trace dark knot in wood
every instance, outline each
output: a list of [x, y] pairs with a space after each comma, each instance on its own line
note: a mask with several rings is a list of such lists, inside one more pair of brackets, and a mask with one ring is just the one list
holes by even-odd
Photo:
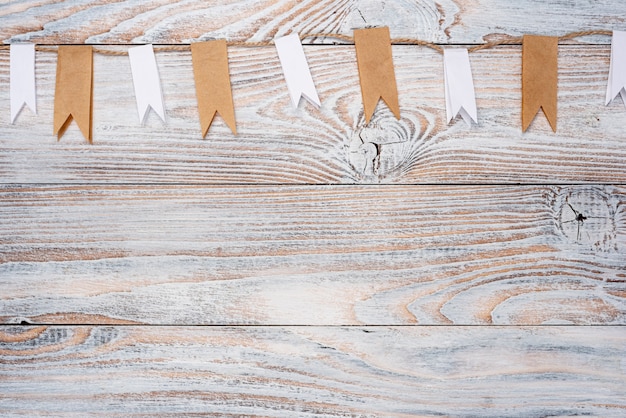
[[580, 248], [603, 252], [616, 251], [616, 232], [615, 209], [610, 195], [604, 188], [595, 186], [577, 186], [564, 189], [559, 196], [557, 205], [559, 228], [563, 235], [569, 242], [576, 243]]

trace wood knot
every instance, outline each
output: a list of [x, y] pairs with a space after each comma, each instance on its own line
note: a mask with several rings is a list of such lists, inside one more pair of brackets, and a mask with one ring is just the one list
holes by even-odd
[[588, 186], [582, 186], [563, 189], [557, 198], [556, 206], [559, 229], [565, 239], [570, 242], [579, 245], [581, 249], [605, 252], [617, 250], [615, 211], [609, 195], [603, 188]]
[[356, 129], [352, 133], [349, 139], [348, 152], [348, 159], [355, 173], [356, 178], [365, 182], [376, 182], [402, 175], [416, 154], [421, 131], [420, 122], [409, 117], [404, 117], [398, 121], [387, 109], [381, 111], [379, 105], [379, 109], [370, 122], [366, 125], [362, 113]]

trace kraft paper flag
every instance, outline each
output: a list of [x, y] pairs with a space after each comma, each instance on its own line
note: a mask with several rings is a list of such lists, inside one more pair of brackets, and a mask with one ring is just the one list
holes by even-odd
[[164, 123], [165, 121], [165, 115], [160, 80], [153, 48], [151, 44], [129, 48], [128, 52], [129, 56], [139, 118], [140, 124], [144, 124], [150, 108], [154, 110]]
[[12, 44], [10, 47], [10, 93], [11, 121], [12, 125], [24, 105], [28, 106], [32, 112], [36, 114], [35, 68], [35, 44]]
[[319, 109], [321, 105], [303, 49], [300, 39], [297, 34], [290, 35], [275, 39], [274, 41], [292, 102], [293, 107], [296, 109], [302, 96]]
[[205, 137], [217, 111], [221, 116], [234, 134], [236, 134], [234, 107], [232, 96], [228, 63], [227, 44], [225, 40], [191, 43], [192, 60], [196, 91], [203, 139]]
[[397, 88], [391, 49], [390, 33], [388, 27], [360, 29], [354, 31], [354, 38], [360, 82], [365, 114], [366, 124], [370, 121], [380, 97], [386, 103], [397, 119], [400, 119], [400, 113]]
[[466, 123], [471, 127], [471, 122], [477, 123], [477, 111], [473, 81], [468, 52], [466, 48], [446, 48], [444, 51], [444, 75], [446, 106], [446, 113], [449, 124], [459, 113]]
[[540, 109], [542, 109], [553, 131], [556, 132], [557, 122], [557, 109], [558, 37], [524, 35], [522, 51], [522, 130], [525, 132]]
[[621, 95], [623, 103], [626, 107], [626, 32], [622, 31], [613, 31], [611, 47], [611, 55], [607, 89], [606, 96], [606, 105], [610, 104], [617, 95]]
[[84, 137], [91, 143], [92, 139], [92, 100], [93, 58], [91, 46], [58, 46], [58, 55], [54, 107], [54, 133], [61, 137], [73, 119], [75, 120]]

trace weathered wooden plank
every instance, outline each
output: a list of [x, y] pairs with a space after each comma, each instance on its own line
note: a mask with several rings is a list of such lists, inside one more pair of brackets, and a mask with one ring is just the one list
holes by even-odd
[[[24, 111], [15, 125], [9, 125], [8, 50], [0, 52], [0, 325], [0, 345], [0, 415], [159, 416], [174, 414], [290, 416], [421, 415], [486, 416], [623, 415], [626, 410], [626, 188], [626, 155], [625, 112], [620, 102], [604, 108], [609, 36], [580, 39], [593, 44], [559, 47], [559, 132], [554, 135], [541, 116], [523, 136], [520, 129], [520, 47], [510, 46], [472, 54], [481, 124], [468, 129], [461, 121], [446, 126], [440, 55], [424, 47], [393, 47], [403, 118], [396, 122], [385, 109], [379, 109], [371, 126], [364, 126], [353, 46], [310, 45], [305, 48], [324, 107], [318, 111], [307, 104], [292, 110], [274, 48], [229, 48], [239, 136], [234, 137], [218, 117], [206, 141], [200, 140], [190, 56], [186, 52], [157, 53], [168, 115], [164, 125], [152, 113], [145, 128], [138, 125], [127, 57], [95, 56], [95, 146], [88, 146], [73, 125], [58, 144], [51, 127], [56, 55], [37, 53], [39, 116]], [[388, 24], [393, 37], [409, 37], [446, 44], [471, 44], [527, 33], [556, 35], [583, 29], [626, 29], [626, 3], [617, 1], [569, 2], [482, 0], [358, 1], [354, 0], [134, 1], [27, 0], [0, 5], [0, 40], [46, 43], [186, 43], [193, 40], [266, 41], [289, 32], [327, 32], [350, 35], [355, 28]], [[332, 183], [443, 183], [451, 186], [314, 186]], [[546, 186], [496, 186], [503, 183], [532, 183]], [[333, 43], [332, 39], [308, 39], [308, 43]]]
[[260, 416], [403, 416], [407, 415], [438, 416], [528, 417], [586, 415], [609, 417], [623, 416], [626, 405], [626, 333], [624, 327], [406, 327], [398, 328], [258, 327], [231, 328], [141, 327], [57, 327], [0, 327], [0, 414], [48, 414], [160, 416], [174, 413]]
[[373, 0], [313, 0], [179, 1], [168, 0], [111, 2], [107, 1], [77, 1], [30, 0], [10, 3], [0, 7], [0, 37], [4, 42], [29, 41], [45, 43], [179, 43], [199, 39], [224, 38], [234, 41], [269, 41], [275, 37], [293, 32], [352, 34], [352, 29], [370, 26], [389, 26], [393, 37], [408, 37], [443, 43], [479, 43], [502, 35], [517, 36], [526, 33], [557, 35], [572, 31], [600, 29], [605, 30], [625, 28], [626, 4], [618, 1], [590, 1], [557, 2], [522, 0], [512, 2], [505, 0], [409, 1], [403, 0], [381, 1]]
[[431, 50], [413, 46], [394, 46], [402, 118], [398, 122], [384, 105], [380, 105], [369, 127], [365, 125], [353, 47], [310, 46], [306, 50], [323, 104], [319, 112], [306, 102], [293, 111], [274, 48], [231, 48], [231, 70], [239, 136], [234, 136], [218, 115], [205, 141], [201, 140], [190, 56], [183, 52], [157, 54], [166, 103], [167, 124], [151, 113], [146, 126], [139, 125], [127, 57], [95, 56], [94, 146], [87, 145], [74, 123], [59, 143], [52, 134], [52, 119], [56, 55], [50, 52], [37, 54], [39, 116], [25, 108], [14, 126], [9, 124], [8, 51], [0, 51], [0, 114], [5, 115], [0, 126], [0, 182], [7, 183], [89, 182], [136, 183], [144, 182], [251, 183], [521, 183], [626, 183], [625, 112], [619, 100], [606, 108], [604, 101], [609, 54], [609, 47], [561, 46], [558, 133], [554, 135], [543, 115], [539, 115], [527, 133], [521, 134], [520, 47], [511, 47], [472, 54], [480, 123], [470, 128], [460, 120], [446, 125], [441, 56]]
[[[2, 187], [0, 195], [0, 322], [60, 323], [241, 324], [339, 325], [348, 324], [502, 324], [525, 325], [552, 323], [587, 324], [622, 324], [626, 322], [626, 189], [612, 186], [396, 186], [392, 187], [350, 186], [193, 187], [189, 186], [77, 186]], [[575, 210], [588, 219], [578, 224]]]

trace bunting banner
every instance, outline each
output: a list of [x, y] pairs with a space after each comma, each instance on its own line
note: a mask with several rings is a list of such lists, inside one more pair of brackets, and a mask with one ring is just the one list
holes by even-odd
[[[553, 130], [557, 130], [558, 39], [570, 40], [579, 36], [597, 35], [612, 36], [610, 61], [605, 104], [608, 105], [620, 95], [626, 107], [626, 31], [595, 30], [570, 33], [561, 37], [525, 35], [513, 41], [522, 44], [521, 82], [522, 86], [522, 132], [526, 132], [541, 109]], [[119, 56], [125, 53], [83, 45], [59, 45], [57, 51], [57, 63], [54, 108], [53, 132], [60, 141], [71, 121], [75, 120], [83, 136], [92, 144], [93, 72], [93, 52]], [[320, 37], [336, 37], [345, 41], [354, 41], [365, 120], [368, 125], [381, 98], [396, 118], [401, 119], [389, 27], [377, 28], [355, 29], [352, 37], [336, 34], [304, 34], [301, 38]], [[228, 58], [228, 42], [223, 40], [194, 43], [190, 45], [195, 86], [202, 137], [205, 138], [217, 112], [233, 133], [237, 134]], [[443, 54], [443, 77], [445, 92], [445, 105], [447, 124], [460, 115], [467, 124], [478, 123], [476, 100], [469, 53], [505, 44], [512, 44], [511, 40], [490, 42], [468, 48], [444, 48], [434, 43], [403, 38], [393, 42], [410, 45], [425, 45]], [[275, 46], [289, 92], [292, 107], [297, 108], [303, 97], [318, 109], [321, 105], [300, 37], [296, 33], [266, 42], [234, 43], [252, 46]], [[129, 57], [140, 124], [144, 124], [151, 107], [165, 123], [163, 96], [153, 45], [149, 44], [128, 48]], [[35, 52], [39, 50], [51, 52], [50, 46], [39, 47], [33, 44], [14, 44], [0, 48], [10, 50], [10, 120], [13, 125], [25, 105], [36, 114]], [[182, 46], [160, 46], [160, 51], [180, 51]]]
[[354, 30], [354, 40], [363, 102], [366, 122], [369, 123], [380, 98], [385, 102], [397, 119], [400, 119], [400, 113], [396, 80], [393, 63], [389, 27], [384, 27], [375, 28], [359, 29]]
[[164, 123], [165, 121], [165, 115], [160, 80], [153, 48], [151, 44], [129, 48], [128, 52], [129, 56], [137, 106], [139, 117], [139, 122], [144, 125], [150, 108], [154, 110]]
[[10, 97], [11, 123], [13, 124], [17, 116], [25, 105], [36, 115], [36, 95], [35, 72], [35, 44], [24, 44], [12, 44], [10, 47]]
[[626, 105], [626, 32], [622, 31], [613, 31], [611, 46], [610, 66], [608, 80], [606, 96], [606, 105], [608, 105], [620, 94], [625, 107]]
[[542, 109], [553, 131], [556, 132], [557, 126], [557, 87], [558, 67], [557, 63], [558, 53], [558, 37], [524, 35], [522, 43], [522, 132], [526, 131], [540, 109]]
[[85, 139], [92, 143], [92, 94], [93, 72], [93, 55], [91, 46], [59, 46], [58, 54], [54, 106], [54, 134], [58, 135], [59, 140], [73, 119], [75, 120]]
[[444, 82], [447, 120], [449, 124], [459, 113], [469, 127], [472, 122], [477, 123], [477, 110], [474, 87], [468, 52], [465, 48], [446, 48], [444, 51]]
[[216, 113], [219, 113], [234, 134], [236, 134], [235, 118], [228, 63], [227, 44], [225, 40], [191, 43], [192, 61], [196, 92], [202, 132], [202, 138], [206, 136]]
[[295, 33], [284, 37], [276, 38], [274, 41], [288, 89], [293, 107], [296, 109], [302, 96], [318, 109], [321, 105], [304, 52], [299, 36]]

